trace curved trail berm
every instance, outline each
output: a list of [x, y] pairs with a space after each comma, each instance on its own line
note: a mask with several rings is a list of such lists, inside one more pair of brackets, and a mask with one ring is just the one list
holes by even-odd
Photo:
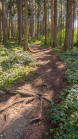
[[[47, 110], [51, 107], [51, 100], [54, 100], [56, 104], [57, 103], [60, 101], [57, 96], [60, 92], [62, 89], [66, 88], [67, 84], [65, 80], [64, 79], [65, 73], [64, 68], [64, 64], [61, 62], [50, 48], [45, 48], [38, 45], [32, 44], [31, 43], [32, 47], [33, 48], [31, 48], [34, 53], [32, 55], [36, 60], [36, 68], [28, 75], [28, 79], [18, 83], [12, 87], [10, 88], [13, 93], [15, 92], [24, 93], [30, 93], [29, 97], [24, 97], [20, 98], [18, 97], [12, 102], [13, 104], [2, 112], [0, 114], [0, 135], [2, 135], [2, 139], [48, 139], [48, 135], [47, 137], [46, 135], [46, 132], [48, 132], [52, 126], [50, 121], [48, 119], [47, 121], [46, 114]], [[0, 103], [0, 106], [4, 107], [6, 103], [8, 106], [9, 104], [7, 103], [10, 103], [14, 96], [8, 95], [6, 100], [6, 102], [4, 98], [4, 101]], [[53, 137], [51, 136], [49, 136], [50, 139], [53, 139]], [[15, 102], [19, 101], [18, 102], [18, 103]]]

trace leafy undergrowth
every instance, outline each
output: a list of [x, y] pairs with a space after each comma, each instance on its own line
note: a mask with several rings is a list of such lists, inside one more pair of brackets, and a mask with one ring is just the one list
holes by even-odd
[[10, 42], [12, 43], [8, 43], [6, 48], [4, 48], [1, 44], [0, 47], [0, 89], [2, 88], [6, 88], [8, 85], [16, 83], [16, 81], [17, 81], [22, 77], [26, 75], [27, 75], [27, 74], [35, 63], [34, 59], [32, 58], [30, 53], [28, 52], [23, 51], [23, 49], [17, 45], [19, 44], [17, 43], [16, 43]]
[[61, 60], [65, 63], [66, 67], [66, 75], [68, 75], [64, 78], [68, 81], [68, 88], [63, 90], [58, 97], [61, 98], [62, 98], [62, 102], [59, 104], [54, 104], [52, 101], [52, 109], [47, 111], [47, 116], [51, 121], [54, 124], [55, 128], [51, 129], [50, 130], [50, 131], [54, 136], [55, 134], [54, 139], [78, 139], [78, 51], [65, 52], [63, 51], [57, 50], [59, 51], [55, 50], [55, 52]]

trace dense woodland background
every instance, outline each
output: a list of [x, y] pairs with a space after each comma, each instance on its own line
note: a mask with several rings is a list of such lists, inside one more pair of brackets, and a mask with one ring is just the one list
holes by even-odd
[[0, 2], [0, 42], [2, 38], [3, 40], [3, 44], [6, 45], [6, 40], [7, 40], [13, 37], [14, 38], [15, 37], [19, 39], [19, 45], [21, 45], [21, 41], [25, 39], [25, 48], [23, 49], [27, 50], [28, 44], [28, 39], [35, 40], [39, 40], [43, 43], [47, 45], [48, 43], [53, 47], [57, 47], [58, 45], [62, 45], [64, 50], [69, 49], [67, 50], [73, 49], [73, 45], [76, 45], [78, 48], [78, 0], [55, 0], [57, 1], [51, 0], [8, 0], [2, 0], [2, 2]]

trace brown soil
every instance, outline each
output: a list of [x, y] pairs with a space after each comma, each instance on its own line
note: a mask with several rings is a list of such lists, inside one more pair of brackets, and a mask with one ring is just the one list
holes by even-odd
[[[23, 80], [10, 88], [11, 92], [19, 92], [20, 95], [21, 91], [23, 93], [33, 94], [35, 96], [25, 97], [19, 97], [19, 95], [13, 95], [7, 94], [0, 98], [0, 110], [7, 106], [7, 108], [3, 111], [0, 114], [0, 138], [2, 135], [2, 139], [53, 139], [53, 135], [50, 134], [48, 135], [45, 134], [51, 130], [49, 129], [53, 127], [53, 126], [50, 121], [46, 118], [46, 114], [47, 110], [51, 107], [50, 101], [52, 100], [56, 102], [54, 103], [59, 103], [60, 101], [57, 96], [62, 89], [65, 88], [66, 88], [67, 84], [65, 80], [64, 79], [65, 73], [64, 68], [64, 64], [61, 62], [50, 48], [44, 48], [38, 45], [36, 45], [32, 44], [32, 50], [35, 52], [31, 55], [36, 59], [36, 64], [37, 64], [34, 70], [35, 71], [30, 72], [28, 76]], [[21, 101], [19, 102], [17, 104], [17, 101]], [[10, 107], [10, 104], [14, 104], [12, 105]]]

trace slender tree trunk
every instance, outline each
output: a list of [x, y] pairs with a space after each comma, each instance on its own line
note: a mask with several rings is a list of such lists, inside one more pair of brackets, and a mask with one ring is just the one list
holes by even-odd
[[64, 16], [63, 18], [63, 36], [64, 34]]
[[0, 10], [0, 43], [1, 41], [1, 8]]
[[22, 1], [22, 39], [23, 37], [23, 0]]
[[71, 31], [71, 24], [72, 20], [71, 22], [72, 10], [72, 0], [68, 0], [67, 3], [67, 12], [66, 25], [66, 29], [65, 38], [64, 47], [66, 52], [67, 49], [70, 50], [70, 45]]
[[38, 17], [37, 30], [37, 39], [38, 41], [39, 31], [39, 21], [40, 9], [40, 2], [38, 2]]
[[8, 36], [8, 40], [10, 37], [10, 13], [8, 14], [9, 22], [9, 29]]
[[54, 0], [54, 34], [53, 47], [57, 47], [57, 0]]
[[28, 0], [25, 0], [25, 46], [24, 50], [27, 51], [28, 47]]
[[35, 40], [36, 38], [36, 1], [35, 3]]
[[18, 10], [19, 8], [19, 45], [21, 45], [22, 32], [22, 0], [19, 0], [18, 8], [19, 6]]
[[12, 0], [10, 0], [10, 25], [11, 23], [10, 27], [11, 31], [11, 36], [13, 36], [13, 29], [12, 16]]
[[19, 0], [17, 0], [17, 7], [18, 19], [18, 40], [19, 38], [19, 31], [20, 29], [19, 30], [20, 26], [20, 21], [19, 8], [19, 3], [20, 5]]
[[62, 0], [61, 1], [61, 36], [60, 43], [62, 46]]
[[53, 0], [51, 0], [51, 38], [50, 43], [52, 47], [52, 42], [53, 30]]
[[46, 0], [44, 0], [44, 11], [45, 23], [45, 43], [47, 46], [47, 9], [46, 4]]
[[77, 8], [77, 49], [78, 47], [78, 6]]
[[75, 0], [73, 0], [73, 20], [72, 25], [73, 23], [72, 28], [72, 40], [71, 49], [73, 49], [73, 45], [74, 37], [74, 24], [75, 12]]
[[32, 1], [32, 11], [31, 20], [32, 18], [31, 23], [31, 38], [33, 41], [33, 0]]
[[3, 32], [3, 41], [4, 47], [6, 45], [6, 41], [5, 28], [5, 17], [4, 4], [4, 0], [2, 0], [2, 20]]

